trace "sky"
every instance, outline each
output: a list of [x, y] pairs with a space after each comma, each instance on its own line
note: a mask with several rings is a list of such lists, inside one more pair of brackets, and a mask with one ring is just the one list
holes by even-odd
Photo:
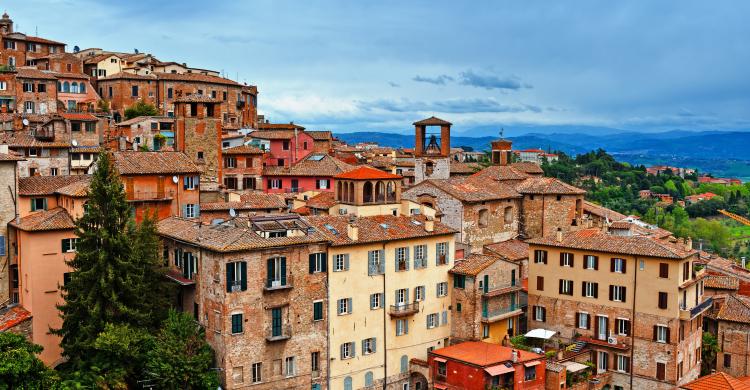
[[107, 50], [149, 52], [164, 61], [186, 62], [190, 66], [223, 71], [229, 79], [259, 86], [259, 112], [275, 123], [294, 121], [311, 129], [325, 129], [340, 132], [369, 131], [411, 132], [411, 122], [434, 115], [453, 122], [456, 133], [470, 136], [484, 129], [504, 128], [510, 133], [532, 126], [552, 132], [556, 126], [594, 126], [640, 131], [693, 130], [750, 130], [750, 1], [702, 1], [633, 0], [629, 1], [387, 1], [282, 1], [197, 1], [5, 0], [2, 5], [22, 32], [68, 43], [68, 49], [98, 47]]

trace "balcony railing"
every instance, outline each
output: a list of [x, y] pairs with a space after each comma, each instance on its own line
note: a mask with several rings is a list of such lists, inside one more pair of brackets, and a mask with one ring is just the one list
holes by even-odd
[[490, 309], [483, 308], [482, 313], [482, 321], [489, 322], [494, 322], [512, 317], [518, 315], [522, 313], [521, 307], [517, 304], [512, 304]]
[[283, 282], [283, 284], [281, 280], [270, 281], [266, 281], [264, 288], [265, 291], [277, 291], [281, 290], [290, 289], [293, 287], [293, 279], [291, 276], [287, 276]]
[[400, 317], [409, 316], [415, 314], [419, 312], [419, 302], [415, 302], [411, 303], [398, 305], [391, 305], [390, 307], [389, 314], [393, 317]]
[[488, 296], [496, 296], [503, 295], [516, 292], [522, 289], [522, 284], [521, 286], [520, 280], [516, 280], [515, 283], [506, 284], [490, 287], [485, 286], [483, 291], [483, 295]]
[[174, 191], [127, 191], [126, 194], [127, 201], [135, 202], [156, 201], [164, 201], [173, 199], [174, 195]]
[[282, 341], [291, 338], [292, 334], [292, 330], [291, 325], [287, 324], [279, 326], [273, 326], [267, 331], [266, 340], [269, 342]]
[[680, 310], [680, 320], [690, 320], [694, 318], [712, 306], [713, 302], [713, 297], [706, 297], [704, 301], [697, 305], [693, 307], [688, 309], [685, 302], [679, 302]]

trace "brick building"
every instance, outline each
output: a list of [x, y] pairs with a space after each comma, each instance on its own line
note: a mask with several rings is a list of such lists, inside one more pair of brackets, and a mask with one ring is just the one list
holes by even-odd
[[[249, 133], [248, 136], [251, 140], [251, 145], [258, 147], [263, 150], [269, 152], [266, 162], [270, 166], [290, 167], [305, 158], [315, 150], [315, 142], [311, 135], [304, 132], [304, 127], [292, 123], [288, 124], [282, 124], [258, 123], [259, 130]], [[327, 154], [327, 152], [317, 153], [319, 154]]]
[[175, 118], [160, 116], [140, 116], [116, 124], [111, 132], [105, 136], [105, 140], [110, 141], [117, 145], [117, 150], [125, 150], [129, 148], [133, 150], [139, 150], [142, 148], [147, 148], [154, 151], [165, 150], [174, 150], [175, 136]]
[[223, 180], [224, 188], [228, 190], [259, 190], [263, 188], [263, 182], [262, 178], [264, 157], [264, 152], [257, 148], [249, 145], [242, 145], [229, 148], [223, 150]]
[[315, 272], [309, 265], [316, 259], [326, 257], [327, 239], [297, 216], [289, 215], [241, 218], [216, 225], [200, 225], [194, 222], [174, 217], [160, 221], [158, 227], [172, 271], [170, 275], [181, 287], [178, 306], [194, 314], [197, 321], [206, 328], [207, 341], [215, 351], [223, 388], [232, 389], [252, 387], [259, 389], [324, 389], [329, 360], [327, 342], [328, 315], [324, 309], [327, 305], [326, 272]]
[[716, 336], [720, 350], [717, 354], [714, 369], [719, 372], [723, 372], [735, 377], [750, 377], [750, 347], [747, 342], [750, 338], [750, 297], [742, 295], [727, 294], [713, 295], [714, 302], [712, 310], [708, 312], [704, 318], [706, 330]]
[[551, 330], [564, 342], [576, 342], [576, 350], [589, 347], [596, 375], [609, 376], [609, 382], [615, 389], [636, 388], [670, 389], [695, 379], [700, 371], [700, 356], [703, 312], [711, 306], [711, 299], [703, 296], [703, 278], [705, 270], [697, 271], [698, 252], [691, 248], [691, 243], [670, 238], [665, 240], [646, 235], [612, 235], [600, 229], [593, 228], [567, 233], [560, 232], [553, 236], [527, 240], [529, 247], [529, 327]]
[[63, 43], [39, 37], [29, 36], [19, 32], [14, 31], [14, 25], [8, 14], [4, 13], [0, 19], [0, 39], [2, 42], [2, 50], [0, 50], [0, 63], [12, 67], [16, 67], [29, 65], [34, 66], [36, 58], [45, 57], [52, 54], [65, 52], [65, 44]]
[[[4, 191], [0, 191], [0, 221], [5, 222], [0, 224], [0, 269], [5, 271], [0, 273], [0, 303], [13, 301], [17, 303], [18, 299], [11, 300], [9, 266], [10, 259], [8, 245], [8, 229], [7, 222], [14, 220], [18, 212], [16, 202], [18, 187], [18, 164], [23, 158], [9, 151], [7, 145], [0, 145], [0, 188], [7, 189]], [[1, 309], [5, 304], [0, 304]]]
[[271, 193], [281, 193], [315, 191], [333, 191], [336, 185], [336, 181], [335, 177], [340, 174], [354, 169], [354, 167], [327, 154], [309, 154], [305, 158], [290, 166], [266, 166], [263, 170], [263, 177], [266, 182], [265, 191]]
[[229, 201], [209, 202], [201, 202], [200, 207], [201, 211], [200, 216], [201, 221], [205, 223], [211, 223], [221, 220], [227, 220], [233, 218], [230, 210], [234, 210], [236, 216], [248, 217], [265, 214], [281, 214], [287, 212], [287, 206], [285, 200], [280, 196], [273, 194], [269, 194], [259, 191], [249, 191], [241, 193], [228, 193]]

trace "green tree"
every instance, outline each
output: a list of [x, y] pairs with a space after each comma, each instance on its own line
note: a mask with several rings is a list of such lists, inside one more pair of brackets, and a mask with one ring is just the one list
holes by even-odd
[[124, 113], [126, 120], [134, 118], [141, 116], [154, 116], [158, 115], [158, 111], [155, 106], [139, 100], [132, 106], [126, 109]]
[[710, 373], [715, 364], [719, 348], [717, 340], [715, 336], [709, 332], [704, 332], [702, 337], [701, 356], [701, 360], [705, 363], [701, 365], [701, 375], [706, 375]]
[[190, 315], [170, 310], [161, 330], [157, 336], [153, 349], [149, 352], [146, 365], [146, 369], [159, 389], [215, 389], [218, 385], [218, 378], [216, 372], [212, 369], [214, 359], [213, 352], [205, 340], [204, 330], [194, 320]]
[[53, 371], [47, 368], [44, 364], [36, 355], [44, 349], [41, 346], [30, 343], [24, 336], [8, 332], [0, 332], [0, 389], [4, 390], [9, 389], [42, 389], [49, 388], [57, 381]]

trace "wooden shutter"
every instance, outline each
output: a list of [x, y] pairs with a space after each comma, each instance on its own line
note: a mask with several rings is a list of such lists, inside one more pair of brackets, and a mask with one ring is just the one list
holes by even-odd
[[347, 298], [347, 305], [348, 313], [352, 313], [353, 312], [352, 299], [353, 298]]
[[5, 256], [6, 254], [6, 241], [5, 236], [0, 235], [0, 256]]
[[559, 294], [562, 294], [563, 292], [563, 280], [561, 279], [559, 279]]
[[586, 282], [582, 282], [581, 296], [584, 297], [586, 297]]
[[537, 290], [542, 291], [544, 290], [544, 278], [541, 276], [537, 276]]
[[231, 292], [231, 284], [234, 279], [235, 272], [234, 267], [234, 263], [227, 263], [226, 266], [226, 290], [227, 292]]
[[410, 262], [410, 249], [408, 246], [404, 248], [405, 254], [405, 268], [408, 272], [409, 268]]
[[375, 266], [374, 255], [374, 251], [368, 251], [368, 275], [373, 275], [377, 274], [377, 270]]
[[322, 252], [322, 266], [321, 271], [323, 272], [327, 272], [327, 254], [326, 252]]
[[281, 256], [280, 260], [281, 264], [280, 269], [281, 284], [282, 286], [286, 286], [287, 285], [286, 264], [286, 258]]
[[271, 189], [272, 187], [272, 181], [273, 180], [269, 179], [267, 181], [267, 189]]
[[570, 253], [569, 256], [570, 263], [570, 267], [574, 267], [574, 265], [575, 255], [572, 253]]
[[589, 330], [591, 329], [592, 318], [590, 314], [586, 314], [587, 318], [586, 325], [586, 329]]
[[575, 323], [574, 327], [577, 328], [580, 326], [580, 319], [581, 313], [577, 312], [575, 314]]
[[593, 283], [594, 291], [594, 298], [598, 298], [598, 283]]
[[598, 270], [599, 261], [598, 256], [594, 256], [594, 269], [597, 270]]
[[610, 265], [610, 272], [615, 272], [615, 266], [616, 260], [615, 258], [611, 258]]
[[562, 266], [564, 265], [564, 260], [565, 254], [566, 253], [562, 252], [561, 251], [559, 261], [559, 265]]
[[657, 341], [658, 335], [658, 327], [659, 326], [655, 325], [653, 327], [653, 336], [652, 341]]
[[309, 257], [309, 274], [313, 274], [315, 271], [315, 254], [311, 253], [308, 257]]
[[375, 353], [377, 350], [376, 339], [374, 336], [371, 340], [371, 347], [372, 353]]
[[[594, 318], [593, 316], [594, 326], [594, 336], [595, 338], [598, 337], [599, 333], [599, 324], [598, 317], [600, 316], [595, 316]], [[596, 360], [598, 361], [598, 356]]]
[[48, 210], [48, 201], [46, 197], [44, 198], [43, 199], [43, 210]]
[[623, 258], [622, 261], [622, 273], [624, 274], [626, 273], [627, 265], [627, 260]]
[[622, 286], [621, 289], [622, 295], [621, 300], [624, 304], [627, 300], [627, 288], [624, 286]]
[[542, 322], [546, 322], [546, 308], [544, 307], [542, 307]]
[[240, 263], [240, 274], [241, 290], [246, 292], [247, 288], [247, 262], [243, 261], [241, 262]]
[[349, 254], [344, 254], [344, 270], [347, 271], [349, 270]]
[[656, 375], [658, 380], [664, 380], [665, 378], [665, 369], [666, 367], [664, 363], [657, 363], [657, 373]]
[[380, 273], [385, 273], [385, 265], [386, 261], [385, 257], [384, 250], [379, 250], [380, 268]]
[[610, 285], [609, 286], [609, 300], [612, 301], [614, 300], [614, 287], [616, 286]]
[[659, 274], [660, 277], [663, 278], [668, 278], [669, 276], [669, 267], [667, 263], [660, 263]]
[[273, 276], [274, 268], [274, 260], [274, 258], [267, 259], [267, 287], [271, 287], [274, 275]]
[[630, 321], [628, 320], [624, 320], [625, 326], [625, 332], [626, 336], [630, 336], [631, 335], [630, 326]]
[[543, 262], [546, 266], [548, 259], [547, 260], [548, 255], [548, 252], [546, 251], [542, 251], [543, 258]]
[[671, 339], [670, 335], [671, 331], [672, 330], [668, 327], [666, 327], [666, 343], [670, 343]]

